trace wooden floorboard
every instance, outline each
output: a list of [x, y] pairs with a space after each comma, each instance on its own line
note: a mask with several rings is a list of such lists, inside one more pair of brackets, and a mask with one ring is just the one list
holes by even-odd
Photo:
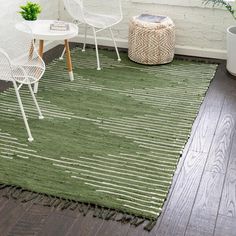
[[67, 236], [75, 236], [73, 235], [81, 236], [86, 235], [91, 236], [96, 235], [97, 231], [99, 230], [103, 223], [103, 220], [98, 218], [94, 218], [93, 216], [93, 212], [89, 212], [85, 218], [83, 215], [82, 215], [78, 217], [71, 228], [66, 235]]
[[222, 109], [225, 96], [223, 92], [216, 100], [211, 98], [214, 93], [214, 88], [217, 87], [217, 81], [220, 81], [221, 77], [216, 77], [211, 87], [207, 93], [206, 98], [202, 106], [202, 110], [199, 114], [199, 122], [194, 133], [192, 130], [192, 140], [187, 150], [187, 155], [184, 159], [181, 166], [181, 160], [179, 164], [180, 173], [178, 177], [176, 185], [171, 195], [165, 211], [163, 214], [161, 223], [155, 234], [158, 235], [184, 235], [186, 231], [192, 211], [192, 210], [199, 187], [204, 169], [215, 132]]
[[33, 203], [21, 203], [12, 199], [11, 199], [7, 201], [7, 202], [0, 212], [0, 235], [3, 236], [8, 235], [8, 234], [11, 230], [17, 223], [18, 221], [27, 209], [29, 209], [32, 204]]
[[236, 218], [229, 217], [220, 215], [219, 214], [216, 225], [215, 232], [214, 236], [236, 236]]
[[198, 232], [198, 234], [204, 236], [213, 235], [215, 226], [216, 219], [218, 211], [220, 200], [224, 179], [224, 174], [211, 172], [206, 171], [203, 175], [199, 189], [197, 193], [197, 196], [194, 203], [190, 218], [185, 235], [193, 235], [192, 232]]
[[221, 199], [220, 206], [215, 227], [214, 235], [217, 236], [225, 235], [232, 236], [236, 236], [236, 129], [235, 129], [233, 138], [232, 142], [232, 146], [226, 173]]
[[[234, 218], [236, 218], [236, 170], [234, 169], [230, 169], [227, 171], [226, 180], [224, 185], [224, 189], [223, 191], [221, 204], [219, 213], [222, 215]], [[236, 224], [236, 221], [235, 222]]]
[[207, 159], [206, 167], [204, 169], [199, 189], [197, 193], [193, 208], [191, 214], [187, 229], [185, 235], [191, 235], [196, 234], [203, 235], [213, 235], [214, 231], [219, 208], [220, 201], [222, 196], [222, 192], [227, 168], [228, 167], [229, 159], [233, 142], [233, 138], [235, 129], [236, 106], [232, 110], [232, 103], [230, 98], [229, 100], [227, 95], [224, 100], [223, 106], [213, 140]]
[[44, 222], [44, 226], [37, 234], [37, 236], [50, 236], [54, 235], [59, 236], [65, 236], [70, 228], [73, 224], [76, 219], [76, 218], [62, 214], [59, 213], [54, 211], [48, 216], [45, 223]]
[[[158, 219], [157, 224], [151, 232], [143, 231], [144, 223], [138, 227], [132, 226], [118, 222], [104, 220], [93, 217], [93, 212], [90, 211], [85, 217], [77, 210], [72, 211], [68, 209], [63, 211], [56, 209], [30, 203], [22, 203], [19, 201], [7, 198], [2, 196], [4, 190], [0, 190], [0, 236], [26, 236], [30, 235], [41, 236], [154, 236], [224, 236], [236, 236], [236, 80], [226, 72], [225, 63], [221, 63], [218, 68], [214, 79], [211, 83], [198, 115], [193, 125], [191, 135], [186, 145], [176, 170], [168, 197], [165, 203], [162, 214]], [[57, 49], [45, 54], [45, 60], [49, 62], [60, 54], [62, 47], [58, 47]], [[0, 92], [5, 89], [10, 85], [4, 83], [0, 83]]]
[[[233, 141], [233, 145], [231, 151], [229, 163], [226, 175], [222, 197], [220, 207], [219, 214], [229, 217], [236, 218], [236, 132], [235, 132]], [[236, 221], [235, 219], [235, 223], [236, 225]]]
[[[218, 126], [216, 130], [213, 145], [210, 151], [208, 160], [206, 168], [209, 171], [221, 173], [226, 173], [226, 169], [227, 167], [230, 154], [233, 141], [233, 137], [236, 123], [236, 106], [233, 108], [231, 104], [231, 100], [226, 97], [224, 101], [224, 107], [223, 107]], [[235, 100], [235, 105], [236, 103], [236, 98]]]
[[[123, 236], [130, 235], [130, 231], [129, 233], [130, 228], [133, 229], [134, 229], [134, 227], [130, 227], [128, 224], [124, 224], [112, 221], [106, 222], [104, 221], [100, 228], [99, 229], [96, 233], [96, 235], [111, 236], [109, 235], [118, 236]], [[143, 227], [142, 225], [141, 227]]]
[[3, 208], [4, 208], [8, 201], [8, 199], [3, 197], [0, 197], [0, 213]]
[[29, 209], [25, 210], [14, 226], [11, 229], [8, 234], [8, 236], [13, 236], [22, 235], [26, 236], [27, 235], [36, 235], [44, 228], [47, 218], [50, 213], [49, 209], [45, 207], [36, 205], [32, 205]]
[[190, 151], [187, 158], [184, 163], [180, 173], [176, 184], [163, 216], [163, 218], [159, 227], [156, 232], [156, 235], [184, 235], [191, 212], [192, 207], [194, 203], [195, 196], [197, 192], [199, 183], [201, 177], [201, 173], [203, 170], [207, 155], [206, 153], [199, 153], [192, 151]]

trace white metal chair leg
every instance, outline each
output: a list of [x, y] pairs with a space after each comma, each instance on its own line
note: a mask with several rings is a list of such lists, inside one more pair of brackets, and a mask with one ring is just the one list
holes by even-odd
[[38, 83], [37, 81], [34, 85], [34, 93], [36, 94], [38, 91]]
[[66, 51], [66, 48], [64, 47], [63, 51], [60, 57], [59, 56], [59, 60], [63, 60], [64, 55]]
[[39, 114], [39, 119], [43, 119], [44, 118], [42, 114], [41, 110], [39, 106], [36, 98], [32, 89], [31, 85], [29, 83], [28, 85], [29, 89], [34, 102], [36, 106], [37, 110]]
[[86, 45], [87, 37], [87, 30], [88, 26], [89, 25], [85, 24], [85, 28], [84, 41], [82, 52], [85, 52]]
[[117, 46], [116, 41], [115, 41], [113, 33], [111, 28], [109, 28], [109, 29], [111, 36], [112, 39], [114, 44], [118, 59], [118, 61], [122, 61], [121, 60]]
[[14, 81], [13, 80], [13, 85], [15, 90], [18, 102], [22, 115], [24, 122], [28, 135], [28, 141], [32, 142], [33, 140], [33, 139], [28, 123], [25, 113], [21, 99], [17, 86], [16, 82]]
[[94, 27], [93, 28], [94, 37], [95, 43], [96, 52], [97, 62], [97, 70], [101, 70], [99, 57], [98, 48], [97, 42], [96, 31]]

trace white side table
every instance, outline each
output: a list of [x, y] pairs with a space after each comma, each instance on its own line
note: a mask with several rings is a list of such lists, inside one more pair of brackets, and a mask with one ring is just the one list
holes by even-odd
[[[70, 51], [68, 40], [78, 35], [78, 26], [72, 23], [65, 23], [69, 24], [69, 30], [67, 31], [60, 31], [50, 30], [50, 25], [55, 21], [53, 20], [37, 20], [35, 21], [25, 21], [24, 23], [28, 24], [32, 31], [32, 32], [34, 39], [39, 40], [39, 54], [42, 59], [43, 55], [44, 45], [44, 40], [56, 41], [57, 40], [64, 40], [65, 47], [66, 51], [66, 58], [69, 75], [70, 80], [73, 81], [74, 79], [72, 65]], [[23, 22], [16, 24], [16, 29], [25, 32], [23, 27], [22, 26]], [[38, 83], [36, 83], [34, 87], [34, 92], [37, 93], [38, 89]]]

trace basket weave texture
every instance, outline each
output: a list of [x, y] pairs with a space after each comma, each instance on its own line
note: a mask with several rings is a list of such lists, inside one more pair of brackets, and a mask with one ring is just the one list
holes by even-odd
[[138, 19], [138, 16], [136, 16], [131, 19], [129, 26], [129, 35], [128, 54], [129, 58], [133, 61], [143, 64], [163, 64], [168, 63], [172, 61], [174, 56], [175, 38], [175, 26], [172, 20], [168, 17], [164, 18], [166, 19], [159, 23], [148, 22]]

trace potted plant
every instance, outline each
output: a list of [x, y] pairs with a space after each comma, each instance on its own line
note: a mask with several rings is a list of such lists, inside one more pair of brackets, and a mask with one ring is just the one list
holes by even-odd
[[24, 5], [20, 6], [21, 11], [19, 12], [24, 19], [28, 21], [32, 21], [37, 20], [38, 15], [41, 13], [41, 7], [38, 3], [34, 3], [29, 1], [26, 5]]
[[[228, 27], [227, 32], [227, 69], [232, 75], [236, 76], [236, 25]], [[235, 0], [204, 0], [202, 1], [206, 4], [212, 3], [214, 7], [215, 6], [222, 6], [226, 8], [228, 12], [232, 15], [232, 16], [236, 21], [236, 10], [235, 5], [234, 7], [232, 3], [235, 3]]]

